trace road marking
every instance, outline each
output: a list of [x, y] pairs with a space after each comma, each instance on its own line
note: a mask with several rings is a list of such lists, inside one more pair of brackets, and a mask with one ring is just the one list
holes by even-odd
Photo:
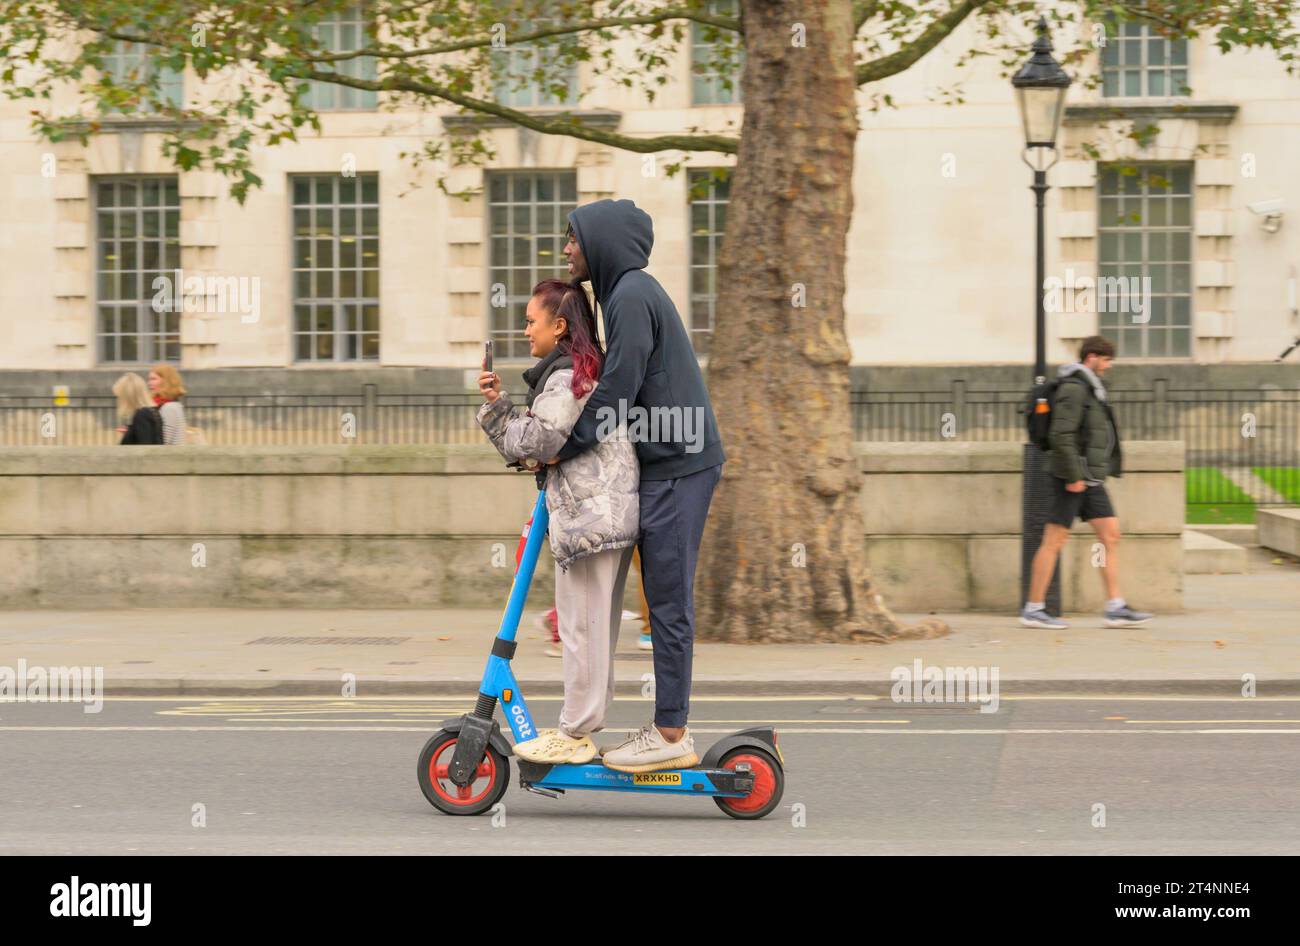
[[[417, 702], [474, 701], [477, 692], [473, 686], [468, 686], [463, 694], [448, 696], [426, 695], [381, 695], [348, 697], [311, 695], [293, 696], [180, 696], [105, 695], [105, 702], [167, 702], [172, 703], [235, 702], [336, 702], [344, 700], [351, 702], [374, 701]], [[692, 702], [816, 702], [889, 701], [888, 697], [873, 695], [815, 695], [793, 694], [788, 696], [703, 695], [690, 697]], [[529, 702], [563, 702], [563, 695], [531, 695], [524, 694]], [[615, 696], [615, 702], [632, 703], [650, 703], [652, 699], [627, 696]], [[639, 681], [620, 681], [620, 685], [640, 687]]]
[[733, 719], [708, 719], [692, 720], [690, 724], [692, 731], [696, 731], [694, 723], [707, 724], [746, 724], [752, 726], [783, 724], [851, 724], [855, 723], [876, 725], [893, 724], [903, 725], [912, 723], [912, 720], [902, 719], [829, 719], [825, 718], [813, 719], [781, 719], [765, 718], [761, 720]]
[[[749, 726], [822, 723], [831, 724], [841, 724], [866, 723], [867, 721], [852, 719], [843, 720], [833, 719], [795, 720], [765, 719], [763, 720], [699, 720], [698, 722], [708, 724], [743, 724]], [[361, 723], [412, 722], [425, 721], [437, 723], [446, 718], [437, 716], [419, 717], [402, 716], [397, 718], [353, 718], [339, 719], [338, 723]], [[278, 722], [289, 723], [293, 722], [326, 723], [335, 721], [327, 718], [286, 717], [258, 716], [260, 722]], [[870, 720], [870, 725], [908, 725], [912, 720], [882, 720]], [[691, 732], [702, 732], [707, 730], [698, 729], [693, 722], [691, 726]], [[631, 728], [614, 725], [611, 729]], [[234, 717], [227, 722], [237, 722]]]
[[[892, 735], [1098, 735], [1178, 734], [1182, 735], [1203, 734], [1300, 735], [1300, 729], [1073, 729], [983, 729], [967, 728], [945, 729], [869, 729], [809, 728], [805, 729], [783, 729], [778, 733], [782, 737], [801, 734]], [[0, 732], [293, 732], [405, 732], [433, 734], [429, 727], [392, 726], [310, 725], [266, 726], [262, 725], [196, 726], [16, 726], [0, 727]], [[699, 734], [731, 734], [734, 730], [701, 728], [692, 732]]]
[[1156, 720], [1127, 720], [1126, 722], [1132, 724], [1239, 724], [1247, 723], [1284, 724], [1300, 724], [1300, 719], [1217, 719], [1195, 720], [1180, 720], [1158, 719]]
[[[105, 695], [104, 702], [159, 702], [185, 704], [220, 702], [228, 703], [257, 702], [337, 702], [345, 699], [351, 702], [383, 701], [402, 702], [461, 703], [474, 700], [475, 694], [471, 688], [462, 696], [403, 695], [342, 697], [336, 696], [159, 696]], [[1252, 703], [1275, 702], [1300, 703], [1299, 696], [1254, 696], [1191, 695], [1049, 694], [1000, 694], [1000, 701], [1184, 702], [1247, 702]], [[893, 702], [889, 697], [869, 694], [840, 695], [744, 696], [746, 695], [691, 696], [692, 703], [829, 702]], [[563, 695], [525, 695], [528, 702], [562, 702]], [[650, 703], [648, 699], [624, 696], [615, 698], [616, 703]]]

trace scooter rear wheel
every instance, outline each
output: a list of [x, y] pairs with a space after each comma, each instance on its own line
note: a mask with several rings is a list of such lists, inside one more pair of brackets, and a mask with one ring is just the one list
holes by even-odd
[[428, 801], [442, 812], [453, 815], [477, 815], [491, 809], [505, 793], [509, 782], [509, 760], [489, 744], [470, 785], [462, 787], [452, 782], [448, 771], [457, 742], [457, 733], [442, 730], [429, 739], [421, 752], [417, 768], [417, 776], [422, 791]]
[[742, 797], [714, 797], [714, 801], [721, 810], [733, 818], [744, 820], [760, 819], [771, 813], [780, 803], [784, 788], [784, 774], [782, 765], [768, 752], [753, 746], [742, 746], [728, 752], [720, 759], [719, 768], [734, 769], [741, 763], [748, 763], [754, 779], [753, 789], [749, 795]]

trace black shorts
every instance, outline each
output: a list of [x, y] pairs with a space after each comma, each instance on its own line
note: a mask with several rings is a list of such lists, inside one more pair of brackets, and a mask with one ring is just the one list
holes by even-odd
[[1099, 518], [1114, 517], [1115, 513], [1104, 485], [1087, 486], [1084, 491], [1072, 493], [1066, 489], [1067, 482], [1053, 475], [1054, 493], [1052, 507], [1047, 521], [1067, 528], [1072, 526], [1076, 517], [1086, 521]]

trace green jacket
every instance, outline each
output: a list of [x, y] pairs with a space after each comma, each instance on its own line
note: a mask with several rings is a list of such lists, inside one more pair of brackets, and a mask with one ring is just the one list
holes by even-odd
[[1108, 404], [1097, 397], [1085, 376], [1076, 373], [1063, 375], [1053, 402], [1049, 439], [1051, 450], [1051, 473], [1068, 482], [1083, 480], [1103, 481], [1106, 476], [1122, 476], [1122, 455], [1119, 436], [1113, 413]]

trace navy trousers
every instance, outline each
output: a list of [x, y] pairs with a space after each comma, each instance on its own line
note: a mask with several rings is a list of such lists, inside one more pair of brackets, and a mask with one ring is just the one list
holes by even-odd
[[694, 636], [693, 586], [698, 552], [713, 491], [722, 474], [722, 464], [674, 479], [641, 481], [639, 491], [641, 535], [639, 543], [644, 590], [650, 614], [655, 680], [655, 725], [663, 727], [684, 727], [688, 719]]

